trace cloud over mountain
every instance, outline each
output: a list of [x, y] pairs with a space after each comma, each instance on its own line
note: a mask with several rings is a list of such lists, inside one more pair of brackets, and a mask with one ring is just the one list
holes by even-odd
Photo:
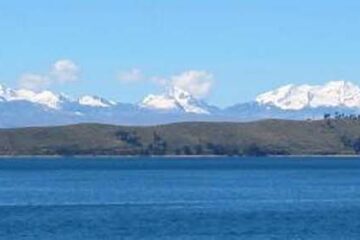
[[79, 76], [80, 70], [79, 66], [75, 64], [72, 60], [66, 59], [62, 59], [57, 61], [52, 65], [50, 75], [54, 81], [60, 82], [61, 83], [74, 81], [78, 80]]
[[52, 64], [49, 71], [41, 74], [37, 73], [25, 73], [20, 76], [18, 83], [21, 88], [23, 88], [36, 91], [40, 91], [46, 89], [54, 84], [61, 84], [78, 80], [80, 72], [80, 67], [71, 60], [67, 59], [60, 59]]
[[197, 98], [202, 98], [207, 96], [210, 92], [212, 88], [214, 82], [214, 78], [213, 75], [208, 72], [204, 71], [190, 70], [177, 75], [171, 77], [171, 84], [174, 86], [184, 90], [188, 92], [192, 95]]
[[189, 70], [180, 73], [180, 74], [173, 75], [169, 77], [152, 77], [151, 80], [156, 84], [164, 86], [169, 89], [173, 89], [176, 88], [181, 89], [190, 94], [194, 97], [202, 99], [210, 94], [212, 87], [214, 83], [214, 75], [206, 71], [196, 70]]

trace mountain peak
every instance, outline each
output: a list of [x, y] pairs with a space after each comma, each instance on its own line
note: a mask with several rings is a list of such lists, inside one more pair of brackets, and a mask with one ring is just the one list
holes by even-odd
[[23, 89], [12, 89], [0, 84], [0, 97], [2, 101], [7, 101], [5, 102], [14, 101], [28, 101], [30, 102], [39, 104], [44, 105], [51, 108], [58, 108], [60, 103], [66, 98], [60, 94], [56, 94], [52, 92], [47, 90], [39, 92], [35, 92], [31, 90]]
[[39, 104], [44, 105], [48, 107], [56, 109], [59, 108], [61, 103], [66, 100], [66, 97], [60, 94], [57, 94], [50, 91], [46, 90], [39, 92], [35, 92], [30, 90], [24, 89], [18, 89], [20, 90], [14, 90], [15, 94], [16, 92], [16, 97], [12, 100], [21, 100], [30, 101], [30, 102]]
[[258, 96], [256, 100], [259, 104], [268, 105], [273, 105], [284, 110], [299, 110], [308, 107], [314, 108], [317, 107], [341, 107], [360, 108], [360, 87], [348, 81], [341, 80], [339, 81], [331, 81], [323, 85], [286, 85], [272, 91], [266, 92]]
[[193, 96], [188, 92], [178, 87], [175, 86], [173, 87], [168, 90], [168, 95], [178, 99], [194, 98], [193, 97]]
[[209, 107], [202, 101], [195, 98], [188, 92], [180, 88], [176, 87], [171, 87], [166, 94], [156, 95], [151, 94], [144, 98], [140, 105], [141, 107], [155, 110], [170, 111], [180, 111], [188, 113], [203, 114], [209, 114]]
[[85, 95], [78, 99], [79, 104], [82, 105], [93, 107], [109, 107], [115, 104], [116, 103], [107, 100], [103, 98], [97, 96]]

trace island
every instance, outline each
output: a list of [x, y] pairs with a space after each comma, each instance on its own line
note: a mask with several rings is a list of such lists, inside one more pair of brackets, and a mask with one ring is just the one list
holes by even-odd
[[116, 156], [137, 155], [206, 155], [251, 156], [282, 155], [355, 155], [360, 153], [360, 119], [324, 119], [315, 121], [311, 120], [300, 121], [288, 120], [265, 120], [239, 123], [229, 122], [189, 122], [152, 126], [122, 126], [98, 124], [80, 124], [64, 126], [18, 128], [14, 129], [0, 129], [0, 155], [5, 156], [38, 155], [60, 156], [73, 155], [112, 155]]

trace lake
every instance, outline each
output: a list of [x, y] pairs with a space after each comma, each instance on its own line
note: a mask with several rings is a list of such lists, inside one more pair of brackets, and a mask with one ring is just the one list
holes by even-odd
[[360, 239], [360, 158], [312, 158], [308, 157], [286, 158], [154, 158], [102, 158], [4, 158], [0, 160], [0, 239], [54, 240], [61, 239], [79, 239], [83, 240], [108, 239], [308, 239], [325, 240], [334, 239]]

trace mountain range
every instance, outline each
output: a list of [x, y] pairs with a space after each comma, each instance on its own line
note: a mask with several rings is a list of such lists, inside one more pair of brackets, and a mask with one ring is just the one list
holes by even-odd
[[43, 91], [37, 92], [25, 89], [13, 89], [0, 85], [0, 128], [60, 125], [90, 122], [109, 124], [134, 125], [152, 125], [176, 122], [193, 121], [248, 121], [262, 119], [317, 119], [322, 118], [325, 113], [333, 114], [337, 112], [349, 114], [360, 114], [360, 87], [348, 81], [332, 81], [322, 85], [288, 85], [260, 94], [252, 102], [240, 103], [225, 108], [221, 108], [207, 104], [206, 102], [195, 97], [182, 89], [175, 87], [169, 89], [166, 93], [157, 95], [152, 94], [147, 96], [137, 104], [122, 103], [95, 96], [86, 95], [78, 98], [73, 98], [64, 94], [60, 94], [49, 91]]

